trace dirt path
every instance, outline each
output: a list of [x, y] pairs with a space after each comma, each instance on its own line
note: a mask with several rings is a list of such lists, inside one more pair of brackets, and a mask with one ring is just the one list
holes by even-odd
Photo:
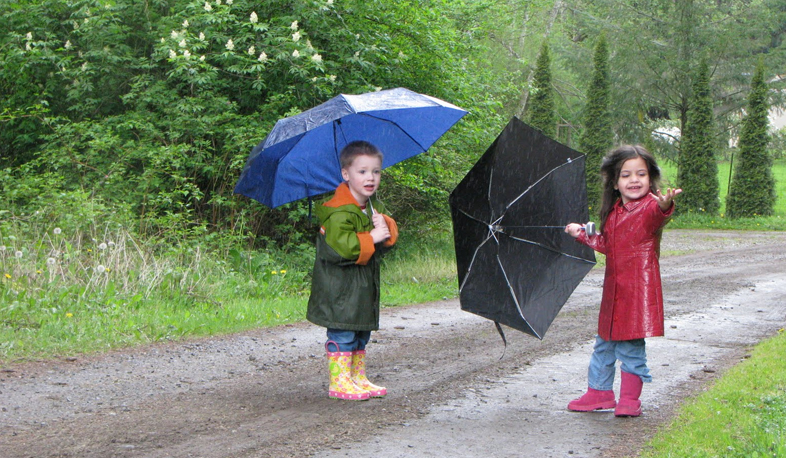
[[383, 310], [382, 330], [373, 334], [367, 369], [372, 380], [389, 388], [387, 398], [358, 403], [328, 400], [326, 366], [322, 349], [324, 330], [304, 323], [221, 338], [155, 346], [93, 358], [4, 367], [0, 373], [0, 457], [337, 457], [341, 456], [410, 457], [454, 456], [471, 457], [620, 457], [635, 454], [646, 438], [671, 417], [680, 400], [700, 389], [746, 355], [751, 345], [773, 334], [786, 323], [786, 233], [758, 233], [669, 231], [664, 235], [662, 266], [667, 318], [667, 337], [647, 340], [653, 383], [645, 385], [642, 397], [644, 415], [636, 419], [617, 419], [609, 412], [582, 414], [566, 412], [565, 404], [584, 390], [602, 280], [602, 269], [594, 269], [574, 293], [542, 341], [508, 329], [508, 347], [503, 359], [501, 342], [491, 322], [461, 311], [456, 300]]

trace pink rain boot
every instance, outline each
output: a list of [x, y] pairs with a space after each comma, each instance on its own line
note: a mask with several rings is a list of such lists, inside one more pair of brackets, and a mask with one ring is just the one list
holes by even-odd
[[367, 378], [365, 374], [365, 350], [358, 350], [352, 353], [351, 374], [352, 381], [359, 387], [369, 392], [370, 397], [384, 397], [387, 393], [386, 388], [372, 384]]
[[616, 407], [616, 402], [614, 392], [611, 390], [597, 390], [588, 387], [588, 391], [579, 398], [572, 401], [568, 404], [568, 410], [580, 412], [588, 412], [596, 410], [610, 409]]
[[643, 386], [643, 382], [639, 376], [622, 371], [621, 374], [620, 400], [615, 410], [615, 416], [620, 417], [636, 417], [641, 415], [641, 402], [639, 399]]
[[334, 399], [353, 400], [368, 400], [370, 396], [369, 392], [359, 387], [353, 382], [350, 374], [353, 352], [330, 352], [325, 345], [329, 366], [330, 379], [329, 392], [329, 397]]

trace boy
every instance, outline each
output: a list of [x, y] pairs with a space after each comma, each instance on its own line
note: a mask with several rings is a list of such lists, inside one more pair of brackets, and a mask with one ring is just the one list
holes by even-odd
[[365, 376], [365, 348], [370, 338], [371, 331], [379, 329], [379, 258], [384, 248], [393, 247], [399, 234], [395, 221], [384, 213], [384, 206], [374, 196], [380, 182], [383, 154], [373, 145], [364, 141], [356, 141], [348, 144], [340, 153], [340, 163], [344, 183], [340, 184], [331, 198], [317, 206], [315, 211], [321, 226], [317, 241], [311, 293], [308, 304], [307, 319], [313, 323], [327, 328], [326, 350], [329, 363], [330, 380], [329, 397], [337, 399], [361, 400], [386, 396], [386, 389], [370, 383]]

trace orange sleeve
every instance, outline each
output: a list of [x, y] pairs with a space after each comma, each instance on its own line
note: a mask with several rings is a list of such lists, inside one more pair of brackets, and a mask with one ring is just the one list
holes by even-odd
[[399, 230], [398, 232], [397, 224], [394, 219], [387, 215], [383, 214], [383, 216], [388, 227], [390, 234], [390, 238], [383, 243], [383, 247], [388, 247], [393, 246], [396, 242], [398, 238]]
[[357, 233], [358, 239], [360, 243], [360, 253], [358, 258], [355, 264], [362, 265], [366, 265], [373, 255], [375, 250], [373, 239], [369, 232], [361, 232]]

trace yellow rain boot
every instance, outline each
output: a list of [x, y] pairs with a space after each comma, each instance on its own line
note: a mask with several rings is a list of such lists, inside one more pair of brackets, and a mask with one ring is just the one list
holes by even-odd
[[368, 400], [370, 396], [368, 391], [360, 388], [352, 381], [350, 374], [350, 368], [352, 361], [352, 352], [333, 352], [327, 351], [327, 355], [329, 366], [330, 381], [329, 390], [329, 397], [334, 399], [355, 400]]
[[367, 391], [371, 397], [384, 397], [387, 393], [386, 388], [372, 384], [367, 378], [365, 374], [365, 350], [358, 350], [352, 353], [351, 376], [354, 383], [359, 387]]

